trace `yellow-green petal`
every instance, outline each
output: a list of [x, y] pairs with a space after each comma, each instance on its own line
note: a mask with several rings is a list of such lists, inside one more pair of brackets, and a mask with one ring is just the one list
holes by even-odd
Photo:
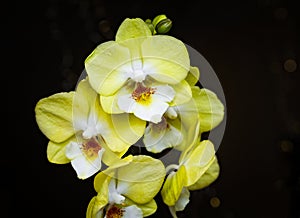
[[169, 206], [174, 206], [179, 198], [185, 183], [186, 183], [187, 173], [185, 167], [186, 166], [180, 166], [177, 171], [178, 172], [171, 172], [167, 177], [161, 190], [161, 195], [164, 203]]
[[197, 85], [195, 84], [199, 81], [200, 73], [200, 72], [198, 67], [191, 66], [187, 76], [185, 79], [189, 84], [191, 86]]
[[203, 132], [209, 131], [216, 127], [216, 126], [220, 124], [223, 119], [224, 115], [224, 106], [223, 104], [215, 93], [205, 88], [200, 89], [199, 87], [192, 87], [193, 97], [195, 100], [199, 113], [201, 123], [200, 124], [200, 131]]
[[[110, 167], [110, 171], [109, 172], [112, 172], [112, 168], [113, 169], [120, 166], [125, 165], [132, 161], [132, 157], [130, 156], [125, 157], [127, 158], [120, 158], [128, 151], [126, 150], [122, 151], [124, 152], [114, 152], [107, 147], [107, 146], [103, 144], [103, 148], [105, 149], [105, 152], [104, 152], [102, 157], [102, 161], [105, 165]], [[109, 174], [109, 175], [114, 176], [114, 172], [113, 174]], [[108, 171], [106, 172], [108, 173]]]
[[152, 34], [149, 28], [145, 22], [142, 19], [138, 18], [126, 18], [121, 24], [119, 27], [115, 37], [116, 42], [120, 42], [128, 39], [142, 37], [152, 36]]
[[187, 174], [187, 178], [186, 182], [183, 186], [189, 186], [195, 183], [205, 172], [209, 167], [209, 163], [213, 160], [215, 153], [214, 145], [208, 140], [203, 140], [191, 150], [191, 152], [187, 154], [188, 155], [184, 157], [183, 162], [181, 162], [186, 168]]
[[93, 113], [97, 114], [98, 109], [100, 106], [97, 92], [91, 87], [89, 82], [88, 77], [85, 79], [81, 80], [78, 84], [74, 95], [73, 106], [73, 117], [74, 127], [78, 126], [77, 122], [81, 122], [82, 120], [87, 123], [87, 119], [91, 113]]
[[205, 172], [198, 180], [197, 182], [190, 186], [188, 186], [188, 189], [193, 191], [194, 190], [199, 190], [204, 188], [208, 186], [214, 182], [218, 177], [220, 172], [220, 166], [219, 166], [217, 158], [215, 157], [211, 163], [211, 164], [207, 170]]
[[108, 194], [109, 189], [108, 189], [111, 178], [104, 173], [100, 172], [95, 176], [94, 181], [94, 187], [97, 193], [97, 196], [93, 197], [89, 203], [88, 206], [86, 214], [87, 214], [87, 218], [102, 218], [102, 211], [104, 208], [109, 202], [109, 192]]
[[74, 92], [67, 93], [58, 93], [46, 98], [39, 100], [35, 108], [35, 114], [37, 123], [40, 129], [47, 138], [56, 143], [60, 143], [66, 140], [75, 134], [72, 123], [72, 108]]
[[190, 68], [190, 61], [188, 52], [186, 47], [183, 42], [171, 36], [163, 35], [156, 35], [156, 36], [145, 38], [141, 45], [141, 49], [143, 60], [143, 68], [147, 73], [147, 74], [153, 78], [157, 81], [164, 83], [172, 84], [176, 84], [183, 80], [187, 75]]
[[111, 130], [113, 130], [111, 136], [112, 138], [114, 135], [114, 139], [119, 138], [120, 142], [115, 141], [114, 145], [112, 139], [109, 147], [114, 151], [118, 151], [119, 152], [129, 148], [129, 146], [133, 145], [134, 144], [143, 136], [146, 126], [146, 121], [140, 119], [133, 115], [133, 114], [124, 113], [122, 114], [115, 114], [111, 115]]
[[61, 143], [56, 143], [52, 141], [49, 141], [47, 148], [47, 157], [49, 161], [49, 162], [59, 164], [65, 164], [70, 162], [71, 160], [66, 157], [65, 153], [66, 147], [71, 141], [75, 141], [76, 139], [76, 137], [71, 137], [71, 138]]
[[96, 92], [102, 95], [107, 96], [114, 94], [117, 90], [121, 88], [128, 79], [127, 68], [131, 68], [131, 56], [130, 52], [128, 48], [123, 46], [116, 42], [112, 41], [108, 41], [103, 43], [96, 47], [92, 53], [87, 57], [85, 61], [85, 65], [86, 71], [90, 79], [89, 80], [91, 85]]
[[176, 145], [176, 149], [182, 151], [187, 151], [188, 146], [193, 146], [193, 145], [199, 137], [200, 119], [200, 118], [196, 103], [193, 97], [192, 99], [191, 97], [190, 101], [183, 104], [176, 106], [172, 106], [177, 110], [180, 121], [180, 129], [183, 135], [183, 140], [181, 144], [177, 146]]
[[[115, 127], [111, 115], [104, 112], [100, 104], [100, 100], [98, 95], [91, 87], [88, 80], [84, 80], [80, 81], [74, 96], [74, 107], [73, 112], [74, 116], [73, 121], [74, 119], [74, 126], [79, 129], [85, 129], [91, 119], [92, 124], [96, 126], [96, 123], [101, 123], [102, 128], [101, 135], [109, 148], [110, 149], [115, 152], [122, 152], [128, 149], [132, 142], [125, 142], [119, 137], [115, 130]], [[121, 128], [119, 131], [123, 132]]]
[[100, 97], [100, 101], [104, 111], [107, 113], [112, 114], [117, 114], [124, 113], [124, 111], [119, 108], [118, 104], [118, 100], [120, 96], [125, 95], [131, 95], [134, 90], [136, 85], [135, 82], [131, 81], [131, 82], [126, 83], [122, 88], [112, 95], [108, 96], [105, 96], [101, 95]]
[[110, 96], [100, 96], [100, 101], [104, 111], [107, 113], [112, 114], [117, 114], [124, 113], [124, 111], [119, 108], [118, 103], [118, 95], [117, 93]]
[[155, 200], [153, 199], [150, 201], [144, 204], [138, 204], [134, 202], [128, 198], [126, 198], [124, 203], [126, 204], [124, 205], [135, 205], [142, 210], [143, 214], [143, 217], [146, 217], [151, 215], [155, 213], [157, 209], [157, 205]]
[[[179, 122], [181, 121], [180, 125], [176, 125], [180, 127], [176, 127], [181, 129], [180, 130], [183, 136], [183, 139], [181, 143], [177, 145], [176, 145], [175, 149], [184, 152], [189, 149], [188, 148], [188, 147], [192, 147], [200, 136], [198, 133], [199, 133], [199, 126], [200, 124], [199, 119], [197, 115], [191, 113], [190, 117], [188, 119], [186, 116], [182, 116], [180, 121], [179, 119], [174, 120], [170, 120], [170, 124], [178, 123], [179, 120]], [[173, 122], [176, 121], [178, 122]]]
[[101, 207], [105, 206], [108, 202], [108, 191], [109, 184], [111, 180], [111, 177], [107, 175], [107, 174], [103, 172], [99, 172], [94, 178], [94, 188], [97, 193], [98, 193], [97, 197], [99, 202], [101, 202]]
[[183, 79], [180, 83], [171, 86], [174, 90], [176, 92], [175, 96], [173, 100], [170, 104], [170, 106], [178, 105], [183, 104], [189, 101], [192, 97], [192, 93], [190, 85], [184, 80]]
[[[129, 155], [123, 158], [116, 158], [115, 157], [114, 162], [110, 162], [110, 163], [109, 167], [102, 171], [102, 173], [108, 176], [113, 178], [117, 178], [117, 176], [118, 168], [122, 168], [120, 167], [127, 165], [132, 162], [133, 158], [133, 156], [131, 155]], [[104, 158], [104, 155], [103, 156]]]
[[143, 204], [148, 202], [155, 197], [155, 196], [159, 191], [164, 180], [165, 174], [165, 168], [163, 163], [158, 159], [153, 158], [149, 156], [143, 155], [139, 155], [137, 156], [133, 156], [133, 161], [129, 163], [129, 164], [119, 168], [117, 173], [118, 185], [119, 187], [123, 187], [123, 191], [121, 194], [129, 198], [135, 202], [139, 204]]
[[86, 218], [103, 218], [102, 213], [103, 215], [102, 207], [99, 205], [103, 205], [99, 202], [99, 200], [97, 196], [94, 196], [90, 201], [87, 208], [86, 213]]

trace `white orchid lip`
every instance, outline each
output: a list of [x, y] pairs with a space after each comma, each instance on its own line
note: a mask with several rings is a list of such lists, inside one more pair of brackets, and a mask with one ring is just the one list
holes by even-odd
[[169, 104], [173, 99], [175, 95], [175, 92], [171, 86], [163, 84], [163, 85], [152, 86], [148, 86], [143, 83], [137, 82], [130, 88], [123, 88], [123, 90], [118, 97], [118, 107], [123, 111], [129, 113], [133, 113], [137, 117], [143, 120], [151, 122], [156, 123], [160, 122], [164, 113], [165, 113], [169, 106]]
[[151, 96], [155, 93], [156, 89], [157, 88], [146, 87], [141, 83], [137, 83], [137, 87], [136, 88], [132, 93], [132, 98], [137, 102], [141, 104], [150, 104], [151, 102]]
[[91, 160], [95, 160], [98, 156], [99, 151], [103, 150], [102, 149], [102, 147], [99, 142], [95, 137], [92, 137], [92, 138], [82, 143], [81, 148], [82, 152], [84, 153], [87, 159]]
[[112, 204], [114, 205], [111, 205], [108, 209], [106, 213], [106, 216], [104, 217], [109, 218], [119, 218], [123, 217], [125, 211], [124, 208], [120, 207], [116, 206], [118, 205]]
[[125, 204], [117, 205], [119, 204], [112, 204], [107, 207], [105, 217], [103, 218], [141, 218], [143, 217], [143, 213], [141, 209], [135, 205], [126, 206]]
[[104, 154], [105, 150], [95, 138], [92, 138], [88, 140], [83, 140], [83, 142], [77, 142], [79, 143], [71, 142], [71, 143], [67, 145], [65, 156], [71, 160], [72, 167], [73, 167], [77, 174], [78, 178], [83, 179], [85, 179], [91, 176], [101, 169], [102, 165], [101, 161], [102, 159], [102, 155]]
[[183, 141], [183, 136], [180, 130], [179, 130], [172, 125], [172, 124], [168, 123], [167, 119], [163, 116], [160, 122], [156, 124], [150, 122], [145, 131], [143, 141], [147, 150], [153, 153], [157, 153], [161, 152], [166, 149], [169, 148], [175, 147]]

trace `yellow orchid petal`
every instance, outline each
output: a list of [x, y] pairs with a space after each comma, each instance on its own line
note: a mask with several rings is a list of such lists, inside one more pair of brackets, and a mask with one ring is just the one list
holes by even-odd
[[202, 132], [209, 131], [216, 127], [216, 126], [220, 124], [223, 119], [224, 115], [224, 106], [223, 104], [215, 93], [205, 88], [199, 89], [201, 88], [194, 86], [196, 87], [192, 87], [193, 97], [197, 105], [198, 111], [199, 109], [200, 121], [201, 121], [200, 126], [200, 131]]
[[189, 84], [191, 86], [195, 86], [196, 84], [199, 80], [200, 74], [199, 68], [197, 67], [191, 66], [187, 76], [185, 79]]
[[112, 114], [117, 114], [124, 113], [124, 111], [119, 108], [118, 103], [118, 93], [117, 93], [110, 96], [100, 96], [100, 101], [104, 111], [107, 113]]
[[74, 129], [72, 123], [72, 108], [74, 92], [67, 93], [58, 93], [46, 98], [39, 100], [35, 108], [35, 113], [37, 124], [41, 131], [45, 134], [47, 138], [56, 143], [60, 143], [63, 142], [75, 134]]
[[167, 177], [162, 188], [161, 193], [162, 198], [164, 203], [169, 206], [174, 206], [179, 198], [185, 183], [186, 183], [187, 174], [185, 166], [180, 166], [177, 171], [178, 172], [171, 172]]
[[91, 87], [88, 79], [84, 79], [79, 82], [76, 91], [74, 95], [73, 106], [73, 117], [74, 129], [77, 131], [83, 131], [81, 135], [84, 139], [89, 139], [98, 135], [105, 131], [107, 128], [108, 124], [105, 123], [106, 119], [102, 119], [107, 117], [103, 111], [101, 107], [98, 95]]
[[177, 146], [176, 149], [186, 152], [188, 146], [193, 146], [195, 140], [200, 137], [201, 132], [210, 130], [216, 126], [222, 121], [224, 114], [224, 106], [214, 93], [206, 89], [201, 89], [195, 85], [192, 89], [192, 97], [189, 102], [179, 105], [175, 107], [178, 112], [182, 124], [181, 128], [183, 128], [184, 139], [181, 145]]
[[190, 68], [190, 61], [188, 52], [186, 47], [183, 42], [173, 37], [165, 35], [159, 35], [145, 38], [141, 45], [141, 49], [143, 60], [143, 69], [146, 73], [157, 81], [164, 83], [172, 84], [176, 84], [183, 80], [187, 75]]
[[71, 138], [61, 143], [57, 143], [50, 141], [49, 142], [47, 148], [47, 157], [49, 161], [49, 162], [59, 164], [65, 164], [70, 162], [71, 161], [70, 159], [66, 157], [65, 150], [66, 152], [66, 146], [73, 141], [76, 141], [76, 137], [71, 137]]
[[186, 167], [187, 173], [187, 178], [186, 182], [183, 186], [189, 186], [195, 183], [205, 172], [209, 167], [209, 163], [213, 160], [215, 153], [214, 145], [208, 140], [204, 140], [200, 142], [200, 143], [193, 147], [193, 149], [183, 158], [183, 162], [179, 162], [182, 164]]
[[131, 155], [129, 155], [125, 157], [121, 159], [122, 158], [115, 158], [113, 163], [112, 161], [111, 164], [109, 167], [102, 171], [102, 173], [103, 173], [108, 176], [115, 178], [117, 178], [117, 169], [123, 166], [125, 166], [132, 162], [133, 160], [133, 156]]
[[119, 42], [132, 38], [144, 37], [151, 36], [152, 34], [150, 30], [146, 24], [142, 19], [138, 18], [134, 18], [130, 19], [131, 18], [126, 18], [121, 24], [119, 27], [115, 37], [116, 41]]
[[82, 112], [85, 114], [87, 114], [88, 108], [92, 106], [89, 105], [93, 105], [97, 99], [98, 94], [95, 91], [91, 86], [89, 77], [85, 77], [87, 78], [80, 80], [76, 88], [76, 91], [74, 95], [74, 103], [73, 101], [74, 107], [82, 107], [81, 110], [86, 110]]
[[102, 196], [104, 197], [102, 198], [103, 202], [106, 202], [105, 205], [108, 201], [108, 190], [109, 184], [112, 178], [103, 171], [101, 172], [99, 172], [94, 178], [94, 188], [97, 193], [101, 193], [101, 197]]
[[217, 158], [215, 157], [211, 162], [210, 166], [209, 167], [205, 172], [198, 180], [197, 182], [190, 186], [188, 186], [188, 189], [193, 191], [194, 190], [199, 190], [204, 188], [208, 186], [214, 182], [218, 177], [220, 172], [220, 166], [219, 166]]
[[183, 104], [189, 101], [192, 97], [192, 93], [191, 88], [187, 81], [183, 80], [181, 82], [175, 85], [172, 85], [172, 87], [176, 93], [174, 98], [172, 102], [171, 101], [170, 106], [178, 105]]
[[88, 79], [82, 79], [78, 84], [76, 88], [76, 91], [74, 95], [73, 106], [73, 116], [74, 128], [77, 129], [81, 130], [85, 129], [88, 125], [88, 118], [91, 114], [95, 114], [96, 116], [99, 106], [98, 94], [91, 87]]
[[110, 132], [107, 133], [107, 136], [106, 141], [109, 146], [113, 151], [117, 152], [121, 152], [128, 149], [131, 145], [136, 143], [142, 136], [144, 133], [146, 125], [146, 121], [144, 121], [136, 117], [132, 114], [122, 113], [124, 114], [115, 114], [111, 115], [111, 119], [109, 127]]
[[133, 156], [133, 160], [129, 164], [119, 168], [117, 172], [118, 185], [117, 189], [119, 193], [129, 198], [135, 202], [139, 204], [143, 204], [149, 202], [159, 191], [164, 180], [165, 174], [165, 168], [163, 163], [158, 159], [153, 158], [149, 156], [143, 155], [139, 155], [137, 156]]
[[104, 96], [108, 96], [112, 95], [122, 87], [129, 78], [136, 82], [143, 82], [148, 75], [158, 81], [170, 84], [177, 84], [185, 78], [190, 68], [190, 62], [188, 52], [183, 42], [173, 37], [158, 35], [160, 36], [142, 37], [130, 38], [119, 42], [111, 41], [100, 44], [85, 60], [85, 67], [90, 80], [91, 85], [96, 91], [98, 93]]
[[103, 149], [104, 147], [105, 151], [103, 154], [102, 158], [102, 162], [107, 166], [111, 166], [115, 164], [115, 162], [119, 161], [124, 154], [125, 154], [127, 150], [125, 150], [122, 152], [114, 152], [107, 146], [103, 144]]
[[[115, 119], [111, 115], [104, 112], [100, 104], [100, 100], [98, 94], [94, 91], [90, 85], [89, 80], [85, 80], [80, 81], [74, 96], [74, 107], [73, 111], [74, 117], [74, 127], [80, 130], [84, 130], [83, 137], [90, 138], [100, 134], [109, 148], [110, 149], [115, 152], [123, 152], [127, 150], [131, 144], [135, 143], [141, 136], [136, 136], [135, 141], [128, 141], [123, 135], [127, 134], [128, 130], [131, 127], [129, 122], [125, 123], [126, 119], [129, 120], [128, 115], [124, 114]], [[123, 124], [117, 126], [114, 124], [121, 122]], [[144, 128], [141, 127], [143, 132]]]
[[117, 114], [124, 113], [125, 111], [120, 109], [118, 105], [118, 100], [119, 96], [126, 95], [132, 96], [131, 95], [134, 90], [135, 86], [135, 82], [131, 81], [129, 81], [119, 90], [114, 94], [109, 96], [100, 96], [101, 106], [102, 104], [103, 109], [106, 113], [113, 114]]
[[157, 209], [157, 205], [155, 200], [153, 199], [150, 201], [144, 204], [138, 204], [128, 198], [126, 198], [124, 203], [126, 204], [124, 205], [135, 205], [142, 210], [143, 214], [143, 217], [146, 217], [151, 215], [155, 213]]
[[[176, 123], [175, 126], [182, 132], [183, 136], [183, 140], [181, 144], [177, 146], [176, 147], [177, 150], [184, 151], [188, 151], [187, 147], [192, 146], [195, 142], [199, 136], [200, 121], [201, 123], [200, 117], [195, 100], [191, 97], [190, 101], [180, 105], [171, 107], [173, 108], [177, 111], [178, 115], [179, 118], [174, 120], [170, 120], [171, 123]], [[179, 119], [181, 121], [178, 123]]]
[[109, 203], [109, 184], [111, 180], [111, 177], [106, 174], [102, 172], [99, 172], [94, 178], [94, 188], [97, 193], [97, 196], [93, 197], [89, 203], [87, 210], [87, 218], [103, 218], [103, 210], [105, 206]]
[[86, 71], [90, 79], [90, 83], [94, 90], [98, 93], [102, 95], [107, 96], [114, 94], [117, 90], [121, 88], [128, 79], [127, 68], [131, 67], [131, 56], [130, 52], [128, 48], [123, 46], [116, 42], [112, 41], [108, 41], [103, 43], [96, 47], [94, 51], [87, 57], [85, 61], [85, 65]]
[[175, 126], [175, 128], [179, 129], [182, 135], [182, 139], [181, 143], [180, 143], [174, 147], [175, 149], [183, 152], [183, 153], [187, 151], [189, 147], [193, 146], [197, 140], [201, 136], [197, 133], [199, 133], [199, 125], [200, 123], [197, 115], [191, 113], [191, 114], [188, 118], [185, 116], [180, 117], [180, 119], [170, 120], [169, 121], [170, 124]]
[[86, 214], [86, 218], [103, 218], [103, 206], [102, 206], [103, 204], [100, 199], [100, 202], [98, 196], [94, 196], [90, 201], [87, 208]]

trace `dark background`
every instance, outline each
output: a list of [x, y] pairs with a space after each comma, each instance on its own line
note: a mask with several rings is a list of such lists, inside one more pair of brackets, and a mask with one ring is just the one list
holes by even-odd
[[[6, 88], [4, 97], [16, 90], [18, 94], [13, 94], [3, 106], [8, 112], [23, 111], [14, 114], [6, 127], [8, 131], [1, 161], [1, 191], [7, 213], [6, 217], [29, 215], [31, 217], [84, 218], [88, 202], [95, 195], [92, 178], [83, 181], [77, 179], [70, 165], [56, 165], [48, 162], [46, 156], [46, 148], [48, 141], [35, 124], [34, 107], [38, 100], [55, 93], [73, 90], [84, 67], [84, 60], [98, 44], [113, 39], [119, 25], [127, 17], [153, 18], [157, 15], [164, 13], [173, 21], [173, 26], [169, 34], [181, 40], [199, 51], [208, 61], [215, 71], [222, 85], [226, 97], [227, 115], [226, 129], [223, 140], [217, 153], [221, 168], [220, 176], [210, 187], [191, 193], [191, 200], [184, 213], [178, 213], [178, 217], [227, 218], [300, 218], [299, 200], [300, 196], [300, 146], [299, 85], [300, 79], [299, 64], [299, 8], [296, 1], [264, 0], [239, 1], [130, 1], [73, 0], [49, 0], [37, 2], [29, 1], [17, 2], [11, 1], [7, 8], [2, 5], [2, 37], [1, 50], [5, 57], [3, 67], [4, 75], [12, 76], [9, 81], [3, 79]], [[153, 217], [171, 217], [166, 206], [158, 199], [159, 209]], [[15, 149], [21, 163], [17, 161], [11, 148]], [[17, 105], [12, 107], [8, 106], [11, 101]]]

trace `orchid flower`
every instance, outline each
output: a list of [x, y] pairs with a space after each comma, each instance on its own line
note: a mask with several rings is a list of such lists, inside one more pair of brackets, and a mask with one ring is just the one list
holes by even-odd
[[153, 199], [159, 191], [163, 183], [165, 175], [165, 169], [163, 163], [159, 160], [146, 155], [130, 156], [132, 155], [126, 157], [121, 161], [117, 162], [113, 165], [105, 170], [97, 174], [94, 180], [94, 185], [95, 189], [98, 194], [94, 197], [93, 197], [89, 203], [87, 211], [87, 218], [140, 218], [148, 216], [156, 212], [157, 206], [155, 200]]
[[[143, 141], [148, 151], [155, 153], [158, 153], [167, 148], [174, 147], [182, 142], [183, 136], [181, 132], [180, 120], [178, 124], [179, 117], [177, 117], [178, 113], [176, 109], [178, 105], [182, 105], [189, 102], [192, 98], [192, 91], [190, 86], [187, 81], [183, 80], [179, 83], [175, 85], [165, 85], [152, 80], [147, 80], [144, 84], [152, 84], [153, 89], [147, 88], [140, 84], [135, 89], [135, 83], [128, 84], [122, 88], [117, 94], [110, 96], [101, 96], [100, 98], [104, 111], [115, 114], [122, 113], [124, 112], [120, 110], [120, 106], [124, 107], [129, 112], [133, 112], [138, 117], [149, 122], [144, 135]], [[194, 122], [198, 121], [199, 117], [197, 112], [192, 115], [190, 107], [188, 114], [181, 116], [184, 120]], [[189, 126], [189, 130], [194, 127], [191, 122], [185, 125]], [[171, 118], [173, 120], [177, 118], [177, 120], [168, 122]], [[168, 101], [169, 98], [169, 104], [162, 101]], [[130, 94], [134, 88], [133, 94]], [[194, 112], [197, 111], [195, 108]]]
[[[101, 96], [101, 102], [104, 106], [104, 110], [108, 113], [132, 113], [143, 120], [156, 123], [160, 122], [163, 114], [168, 108], [169, 104], [173, 101], [176, 94], [173, 85], [179, 84], [187, 75], [190, 65], [188, 53], [184, 43], [174, 37], [163, 35], [152, 36], [151, 32], [143, 20], [137, 18], [135, 19], [125, 19], [120, 26], [117, 32], [115, 41], [109, 41], [101, 44], [89, 55], [85, 61], [85, 67], [90, 79], [91, 85]], [[156, 84], [148, 82], [156, 80]]]
[[83, 79], [78, 85], [76, 91], [60, 93], [55, 94], [47, 98], [41, 99], [37, 104], [35, 110], [37, 123], [41, 131], [46, 135], [49, 140], [47, 151], [48, 160], [53, 163], [62, 164], [71, 163], [79, 179], [85, 179], [91, 176], [100, 170], [102, 165], [102, 160], [108, 166], [124, 154], [132, 144], [136, 142], [143, 135], [145, 127], [145, 122], [131, 115], [126, 114], [114, 115], [109, 115], [105, 113], [101, 107], [98, 94], [89, 86], [88, 79]]
[[[181, 82], [182, 86], [180, 89], [176, 89], [178, 96], [176, 98], [180, 100], [174, 101], [172, 103], [165, 113], [160, 123], [151, 123], [147, 125], [143, 139], [144, 144], [148, 151], [155, 153], [158, 153], [167, 148], [173, 148], [182, 151], [195, 140], [195, 136], [199, 136], [199, 133], [210, 130], [217, 126], [222, 120], [224, 116], [224, 106], [215, 93], [207, 89], [195, 86], [199, 79], [200, 73], [198, 67], [191, 67], [187, 77]], [[186, 101], [181, 100], [181, 99], [186, 99]]]
[[102, 43], [89, 55], [85, 61], [85, 65], [88, 76], [89, 75], [92, 87], [101, 95], [106, 96], [112, 95], [117, 91], [130, 79], [136, 82], [143, 82], [147, 76], [151, 77], [160, 82], [168, 84], [176, 84], [183, 80], [187, 75], [190, 65], [189, 55], [183, 42], [171, 36], [163, 35], [153, 36], [144, 21], [138, 18], [134, 19], [126, 18], [121, 24], [117, 32], [115, 41], [110, 41]]
[[[179, 145], [186, 141], [185, 136], [188, 132], [185, 132], [184, 125], [187, 125], [189, 128], [189, 132], [195, 130], [195, 126], [199, 118], [198, 113], [190, 113], [185, 115], [180, 112], [177, 109], [179, 105], [184, 105], [189, 102], [192, 98], [192, 93], [191, 88], [187, 82], [184, 80], [178, 84], [173, 86], [176, 94], [173, 100], [170, 105], [166, 111], [163, 115], [161, 121], [158, 123], [151, 122], [147, 125], [143, 139], [146, 148], [149, 152], [158, 153], [168, 148], [174, 148]], [[188, 111], [192, 111], [191, 109]]]
[[[211, 141], [207, 140], [203, 140], [192, 145], [182, 152], [179, 161], [179, 165], [173, 164], [168, 166], [166, 169], [168, 175], [162, 188], [161, 193], [164, 203], [168, 205], [171, 213], [174, 218], [176, 218], [176, 211], [182, 211], [189, 202], [189, 187], [193, 187], [192, 185], [196, 184], [210, 167], [215, 161], [215, 151], [214, 146]], [[207, 181], [208, 183], [213, 181]], [[193, 188], [197, 188], [197, 184], [196, 186]]]

